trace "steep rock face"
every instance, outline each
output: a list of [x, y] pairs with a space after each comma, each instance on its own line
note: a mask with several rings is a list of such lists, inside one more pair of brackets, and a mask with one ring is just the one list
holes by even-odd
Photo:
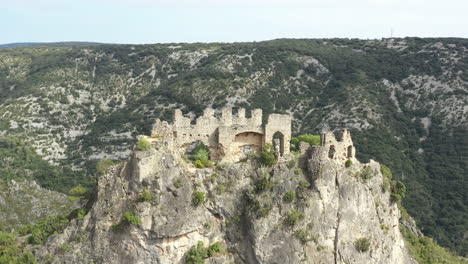
[[[310, 158], [302, 171], [289, 161], [281, 162], [271, 169], [261, 168], [253, 160], [247, 163], [225, 164], [215, 169], [197, 169], [186, 163], [160, 141], [154, 148], [148, 151], [133, 153], [128, 161], [113, 167], [99, 179], [97, 197], [92, 209], [83, 220], [76, 220], [61, 234], [52, 237], [38, 255], [55, 263], [84, 263], [93, 261], [99, 263], [185, 263], [185, 254], [201, 240], [207, 246], [219, 241], [227, 251], [208, 258], [205, 263], [412, 263], [398, 228], [399, 209], [389, 200], [389, 193], [383, 190], [383, 178], [380, 172], [380, 165], [373, 161], [367, 164], [360, 164], [356, 159], [348, 169], [339, 161], [322, 158]], [[121, 218], [127, 212], [132, 212], [141, 218], [141, 223], [137, 225], [125, 223]], [[194, 192], [204, 192], [207, 201], [197, 206], [193, 202]], [[357, 242], [360, 238], [370, 242], [369, 248], [358, 251]], [[152, 195], [143, 200], [141, 194], [146, 191]], [[369, 177], [360, 177], [365, 166]], [[308, 170], [313, 167], [320, 170]], [[64, 244], [68, 245], [64, 251]]]
[[[468, 111], [468, 41], [464, 39], [447, 39], [393, 38], [376, 40], [321, 39], [299, 40], [285, 39], [253, 43], [134, 45], [105, 45], [46, 47], [7, 48], [0, 51], [0, 135], [20, 137], [33, 146], [39, 155], [52, 163], [82, 170], [93, 167], [94, 162], [101, 159], [127, 159], [137, 134], [150, 134], [151, 124], [156, 118], [168, 121], [176, 108], [183, 108], [184, 113], [196, 117], [206, 105], [216, 108], [227, 106], [265, 109], [264, 115], [273, 111], [293, 114], [293, 134], [312, 133], [346, 127], [353, 130], [362, 160], [373, 159], [381, 161], [391, 168], [396, 179], [405, 182], [409, 191], [404, 204], [426, 234], [463, 255], [467, 255], [466, 233], [468, 216], [465, 204], [460, 197], [464, 197], [468, 139], [466, 135]], [[89, 184], [89, 178], [82, 173], [64, 190], [79, 184]]]

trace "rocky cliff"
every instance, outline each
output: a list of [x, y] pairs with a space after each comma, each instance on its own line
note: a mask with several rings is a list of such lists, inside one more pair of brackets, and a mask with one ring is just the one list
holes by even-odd
[[149, 134], [155, 118], [169, 121], [174, 109], [182, 108], [183, 114], [196, 118], [207, 105], [217, 109], [226, 106], [264, 109], [264, 116], [273, 113], [288, 113], [294, 115], [293, 135], [345, 128], [352, 129], [360, 160], [377, 159], [391, 168], [395, 179], [403, 181], [408, 188], [408, 194], [403, 203], [425, 234], [462, 255], [467, 255], [468, 206], [465, 199], [468, 149], [467, 123], [468, 103], [468, 40], [449, 38], [395, 38], [376, 40], [338, 39], [284, 39], [252, 43], [165, 44], [145, 45], [97, 45], [70, 43], [46, 46], [5, 48], [0, 50], [0, 136], [16, 136], [26, 141], [47, 162], [69, 169], [51, 181], [40, 173], [32, 178], [44, 187], [65, 192], [79, 184], [89, 187], [96, 162], [101, 159], [123, 160], [127, 158], [138, 134]]
[[186, 162], [162, 141], [157, 141], [150, 150], [133, 152], [128, 160], [112, 167], [99, 179], [95, 201], [89, 213], [81, 220], [74, 220], [62, 234], [51, 237], [44, 248], [37, 253], [44, 262], [63, 263], [201, 263], [191, 262], [204, 248], [199, 242], [216, 249], [200, 257], [207, 263], [413, 263], [399, 229], [400, 210], [390, 199], [390, 194], [385, 188], [384, 178], [380, 171], [380, 164], [374, 161], [364, 164], [353, 158], [346, 166], [341, 160], [331, 159], [324, 155], [314, 155], [310, 150], [299, 158], [291, 156], [270, 168], [260, 167], [256, 160], [229, 164], [218, 164], [215, 168], [197, 169]]

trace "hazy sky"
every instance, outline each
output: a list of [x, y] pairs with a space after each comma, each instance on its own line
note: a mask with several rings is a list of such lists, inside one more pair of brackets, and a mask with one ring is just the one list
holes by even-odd
[[421, 37], [461, 37], [468, 38], [468, 0], [0, 0], [0, 43], [23, 42], [88, 41], [114, 43], [156, 43], [179, 42], [222, 42], [255, 41], [279, 38], [329, 38], [336, 37], [359, 38], [375, 38], [390, 37], [392, 33], [394, 37], [416, 36]]

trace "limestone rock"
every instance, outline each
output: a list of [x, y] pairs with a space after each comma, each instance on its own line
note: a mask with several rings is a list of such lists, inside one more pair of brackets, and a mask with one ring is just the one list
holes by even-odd
[[[295, 168], [293, 162], [284, 161], [271, 168], [260, 168], [254, 160], [243, 163], [227, 164], [222, 168], [196, 169], [182, 160], [169, 146], [157, 142], [152, 150], [134, 152], [127, 161], [113, 167], [99, 179], [96, 200], [91, 210], [83, 220], [76, 220], [61, 234], [51, 237], [44, 248], [36, 253], [43, 258], [52, 257], [55, 263], [184, 263], [187, 252], [201, 240], [207, 247], [218, 241], [226, 250], [207, 259], [205, 263], [413, 263], [399, 230], [399, 209], [390, 200], [390, 194], [382, 188], [383, 180], [378, 163], [373, 161], [367, 164], [362, 164], [354, 158], [354, 153], [350, 153], [353, 165], [346, 167], [343, 158], [331, 158], [325, 153], [330, 150], [325, 146], [306, 157], [307, 161], [303, 169]], [[125, 212], [132, 212], [140, 217], [141, 223], [137, 225], [121, 222]], [[194, 191], [204, 193], [205, 201], [194, 205]], [[368, 248], [359, 250], [357, 243], [360, 238], [370, 242]], [[151, 194], [151, 199], [143, 199], [139, 196], [146, 190]], [[69, 244], [69, 249], [65, 251], [60, 248], [64, 244]], [[365, 178], [360, 176], [363, 171], [370, 173]]]

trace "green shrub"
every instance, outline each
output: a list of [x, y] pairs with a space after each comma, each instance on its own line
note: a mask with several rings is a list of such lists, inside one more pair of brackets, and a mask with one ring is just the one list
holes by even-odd
[[391, 193], [390, 196], [391, 201], [396, 203], [400, 203], [402, 201], [402, 197], [398, 194], [394, 193]]
[[303, 218], [303, 214], [297, 211], [293, 208], [287, 214], [285, 218], [284, 223], [288, 226], [294, 226], [299, 220]]
[[203, 160], [205, 161], [201, 161], [204, 166], [205, 167], [209, 168], [213, 168], [214, 166], [213, 162], [210, 160]]
[[233, 219], [236, 223], [240, 223], [241, 220], [240, 216], [234, 216]]
[[215, 254], [225, 252], [225, 249], [221, 247], [221, 243], [220, 242], [216, 242], [210, 246], [209, 247], [205, 247], [203, 242], [201, 241], [200, 241], [188, 251], [185, 257], [185, 263], [188, 264], [201, 264], [205, 263], [205, 259], [206, 259], [215, 255]]
[[357, 251], [358, 250], [360, 252], [365, 252], [369, 250], [370, 246], [370, 239], [365, 237], [364, 237], [356, 240], [354, 244]]
[[302, 175], [303, 173], [301, 168], [295, 168], [294, 171], [295, 174], [298, 175]]
[[262, 165], [268, 167], [270, 167], [276, 164], [277, 160], [275, 154], [274, 155], [274, 150], [271, 144], [266, 144], [262, 149], [261, 154], [260, 152], [259, 160]]
[[348, 159], [345, 163], [345, 167], [348, 168], [352, 166], [352, 161]]
[[225, 186], [223, 185], [217, 185], [216, 187], [216, 191], [217, 195], [219, 195], [223, 193], [224, 193], [225, 189]]
[[118, 224], [114, 224], [111, 226], [111, 230], [114, 232], [121, 232], [123, 229], [123, 224], [121, 223], [116, 223]]
[[210, 177], [210, 181], [211, 183], [215, 183], [216, 182], [219, 175], [217, 173], [213, 173]]
[[291, 169], [295, 167], [296, 165], [296, 159], [292, 159], [288, 161], [287, 166], [290, 170]]
[[224, 247], [223, 249], [220, 242], [215, 242], [215, 243], [208, 247], [208, 256], [211, 257], [215, 255], [217, 253], [221, 253], [225, 251]]
[[151, 144], [147, 138], [143, 137], [144, 138], [140, 138], [137, 143], [137, 150], [141, 151], [145, 151], [150, 149], [151, 148]]
[[440, 246], [436, 244], [433, 240], [429, 238], [424, 236], [420, 237], [417, 236], [403, 225], [400, 225], [401, 232], [406, 243], [404, 244], [408, 247], [411, 254], [416, 260], [420, 264], [431, 264], [435, 263], [446, 264], [466, 264], [467, 262], [466, 258], [461, 257], [457, 256], [452, 252], [446, 248]]
[[141, 224], [141, 220], [140, 216], [139, 216], [132, 212], [128, 212], [128, 211], [124, 213], [121, 223], [127, 225], [137, 225]]
[[102, 159], [97, 163], [96, 168], [97, 174], [101, 176], [106, 172], [108, 168], [116, 164], [114, 161], [106, 159]]
[[69, 195], [73, 198], [75, 198], [75, 200], [88, 199], [90, 198], [90, 191], [86, 188], [80, 185], [78, 185], [69, 191]]
[[400, 181], [392, 181], [391, 184], [391, 192], [390, 197], [391, 201], [396, 203], [400, 203], [405, 196], [406, 194], [406, 187], [404, 183]]
[[250, 211], [254, 213], [257, 217], [264, 217], [268, 215], [271, 211], [273, 207], [272, 201], [270, 200], [261, 199], [257, 194], [252, 191], [248, 191], [246, 194], [249, 207]]
[[199, 160], [202, 162], [205, 162], [209, 160], [209, 149], [203, 142], [199, 142], [199, 144], [191, 151], [190, 155], [190, 159], [194, 161]]
[[261, 203], [260, 206], [257, 211], [257, 216], [260, 217], [264, 217], [268, 216], [271, 211], [273, 208], [272, 202], [270, 201], [266, 201], [268, 202]]
[[66, 217], [62, 216], [51, 216], [31, 226], [27, 226], [22, 229], [21, 232], [23, 235], [28, 234], [32, 234], [28, 237], [27, 242], [31, 244], [43, 244], [49, 236], [56, 232], [62, 231], [67, 225], [69, 221]]
[[147, 189], [143, 189], [141, 193], [139, 194], [138, 201], [141, 202], [148, 201], [152, 201], [154, 197], [152, 195]]
[[381, 224], [380, 226], [384, 233], [387, 234], [389, 230], [389, 229], [388, 225], [385, 224]]
[[383, 176], [383, 180], [382, 189], [384, 191], [390, 191], [391, 184], [392, 180], [392, 173], [390, 169], [386, 166], [381, 164], [380, 169]]
[[273, 188], [273, 183], [271, 182], [269, 174], [264, 176], [263, 176], [254, 181], [254, 188], [257, 193], [259, 193], [263, 191], [270, 190]]
[[200, 191], [194, 191], [192, 197], [192, 203], [194, 206], [198, 206], [202, 204], [204, 204], [206, 197], [205, 193]]
[[404, 183], [400, 181], [393, 181], [392, 184], [392, 189], [391, 187], [392, 194], [394, 194], [398, 195], [402, 198], [404, 198], [406, 194], [406, 187]]
[[320, 144], [320, 135], [304, 134], [302, 135], [297, 136], [299, 137], [293, 137], [291, 140], [291, 146], [293, 149], [294, 150], [299, 150], [299, 145], [301, 141], [304, 142], [308, 143], [311, 146], [319, 146]]
[[310, 241], [315, 241], [313, 242], [317, 243], [319, 235], [320, 234], [316, 234], [314, 235], [309, 231], [305, 229], [299, 229], [294, 232], [294, 236], [298, 239], [299, 239], [302, 244], [306, 244]]
[[71, 247], [69, 244], [65, 243], [64, 243], [60, 245], [59, 248], [61, 252], [67, 252]]
[[185, 257], [185, 263], [188, 264], [202, 264], [204, 263], [206, 258], [208, 258], [208, 249], [205, 247], [203, 242], [199, 241], [196, 246], [193, 246], [188, 252]]
[[306, 180], [301, 180], [298, 185], [298, 189], [300, 190], [304, 190], [310, 187], [312, 185]]
[[140, 225], [141, 223], [141, 217], [132, 212], [125, 212], [122, 217], [122, 218], [118, 224], [116, 224], [112, 225], [112, 231], [117, 232], [118, 232], [122, 231], [124, 227], [131, 225]]
[[19, 244], [16, 235], [12, 233], [8, 233], [0, 232], [0, 263], [11, 264], [37, 264], [38, 262], [37, 260], [31, 252], [25, 250], [22, 245]]
[[67, 218], [71, 220], [76, 218], [82, 220], [86, 215], [89, 211], [89, 210], [85, 208], [80, 208], [82, 209], [76, 209], [74, 210], [69, 214]]
[[172, 182], [174, 186], [178, 189], [182, 188], [184, 186], [184, 182], [182, 177], [178, 177], [172, 180], [174, 181]]
[[202, 149], [198, 149], [198, 151], [192, 156], [193, 160], [199, 160], [203, 162], [205, 162], [209, 160], [209, 153], [207, 149], [206, 149], [200, 148]]
[[205, 168], [205, 166], [201, 160], [196, 160], [194, 163], [195, 167], [200, 168]]
[[257, 156], [255, 152], [253, 151], [248, 153], [247, 152], [246, 159], [249, 160], [253, 160], [257, 158]]
[[374, 174], [374, 173], [371, 167], [366, 167], [364, 168], [356, 175], [360, 178], [366, 181], [367, 180], [369, 180]]
[[[20, 256], [17, 263], [20, 264], [37, 264], [39, 263], [34, 254], [28, 251], [24, 251]], [[0, 263], [2, 262], [1, 260]]]
[[390, 169], [386, 166], [382, 164], [381, 163], [380, 168], [381, 172], [384, 177], [390, 180], [392, 180], [392, 173]]
[[296, 192], [294, 191], [289, 191], [284, 194], [283, 199], [286, 202], [292, 202], [296, 200]]

